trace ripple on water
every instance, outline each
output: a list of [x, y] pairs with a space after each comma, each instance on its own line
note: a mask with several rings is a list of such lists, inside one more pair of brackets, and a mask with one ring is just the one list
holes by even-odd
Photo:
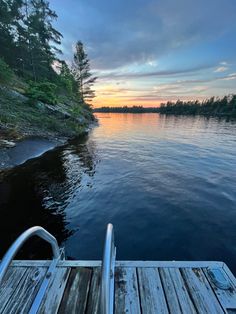
[[[228, 263], [231, 268], [236, 271], [236, 230], [235, 226], [236, 216], [235, 204], [236, 198], [236, 142], [235, 122], [201, 117], [171, 117], [154, 114], [98, 114], [100, 126], [92, 130], [90, 135], [46, 154], [41, 158], [18, 168], [1, 183], [1, 209], [5, 219], [1, 221], [0, 235], [7, 245], [15, 234], [25, 229], [29, 224], [41, 224], [53, 232], [66, 247], [67, 256], [78, 259], [101, 259], [105, 227], [109, 221], [115, 225], [115, 235], [118, 248], [118, 259], [166, 260], [222, 260]], [[12, 221], [13, 214], [16, 218], [17, 223]], [[19, 206], [23, 209], [19, 213]]]

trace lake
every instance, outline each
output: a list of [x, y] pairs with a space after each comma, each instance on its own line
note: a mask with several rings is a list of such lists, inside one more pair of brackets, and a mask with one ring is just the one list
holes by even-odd
[[[22, 165], [16, 167], [1, 179], [0, 188], [0, 206], [1, 210], [0, 231], [1, 247], [0, 252], [1, 256], [16, 236], [30, 226], [41, 225], [54, 234], [65, 248], [67, 257], [73, 259], [101, 259], [106, 226], [110, 221], [114, 225], [117, 250], [117, 259], [136, 260], [224, 260], [236, 273], [236, 122], [213, 118], [182, 116], [169, 116], [154, 114], [134, 114], [98, 113], [99, 124], [88, 135], [72, 141]], [[49, 248], [41, 241], [35, 240], [27, 245], [18, 257], [41, 258], [50, 256]]]

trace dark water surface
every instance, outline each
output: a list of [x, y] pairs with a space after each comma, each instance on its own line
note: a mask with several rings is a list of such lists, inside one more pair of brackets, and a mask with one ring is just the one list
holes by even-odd
[[6, 148], [4, 149], [0, 149], [0, 170], [7, 168], [13, 167], [24, 163], [26, 160], [37, 157], [41, 155], [45, 152], [53, 148], [58, 144], [56, 141], [44, 139], [36, 137], [34, 138], [24, 139], [24, 140], [17, 142], [15, 146], [14, 147], [10, 149]]
[[[100, 124], [88, 136], [51, 151], [36, 159], [17, 167], [2, 179], [0, 185], [0, 202], [1, 214], [0, 227], [1, 255], [16, 236], [28, 227], [35, 225], [42, 225], [55, 235], [65, 247], [67, 257], [77, 259], [101, 259], [106, 224], [111, 221], [114, 225], [118, 259], [167, 260], [223, 260], [236, 272], [236, 122], [199, 117], [168, 117], [155, 114], [97, 114]], [[36, 240], [28, 245], [20, 257], [47, 257], [48, 247]]]

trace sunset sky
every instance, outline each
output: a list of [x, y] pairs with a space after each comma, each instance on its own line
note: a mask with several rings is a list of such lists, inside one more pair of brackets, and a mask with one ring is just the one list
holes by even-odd
[[230, 0], [73, 0], [50, 0], [51, 6], [58, 14], [58, 19], [54, 26], [63, 34], [62, 47], [65, 60], [71, 61], [73, 52], [73, 45], [78, 39], [84, 43], [91, 62], [91, 66], [98, 79], [95, 88], [97, 97], [93, 101], [94, 107], [107, 106], [141, 105], [146, 106], [157, 106], [162, 102], [169, 100], [184, 99], [203, 99], [210, 96], [220, 96], [231, 93], [236, 92], [236, 0]]

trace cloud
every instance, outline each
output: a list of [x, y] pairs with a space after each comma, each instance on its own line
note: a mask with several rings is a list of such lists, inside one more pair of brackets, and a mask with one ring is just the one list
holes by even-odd
[[229, 64], [225, 61], [222, 61], [220, 64], [224, 66], [228, 65]]
[[197, 94], [202, 93], [207, 91], [209, 87], [205, 85], [199, 85], [189, 86], [185, 84], [179, 84], [173, 83], [171, 84], [163, 84], [154, 88], [154, 90], [155, 94], [161, 96], [159, 95], [168, 94], [169, 96], [174, 95], [178, 95], [193, 94]]
[[[155, 95], [157, 96], [149, 95], [145, 95], [141, 97], [135, 97], [127, 99], [126, 102], [129, 102], [138, 104], [147, 103], [147, 102], [151, 104], [148, 106], [152, 106], [156, 104], [157, 103], [169, 101], [175, 101], [181, 98], [183, 100], [191, 100], [195, 99], [195, 98], [194, 94], [186, 95], [181, 95], [181, 97], [180, 97], [177, 95], [170, 95], [167, 94], [163, 95]], [[205, 99], [206, 97], [205, 95], [202, 95], [198, 96], [198, 99]]]
[[85, 1], [69, 0], [62, 5], [65, 1], [51, 0], [52, 5], [58, 12], [59, 17], [58, 22], [58, 26], [64, 35], [63, 46], [63, 50], [67, 56], [71, 55], [71, 48], [73, 43], [79, 39], [86, 43], [93, 68], [100, 69], [112, 69], [136, 62], [143, 63], [155, 60], [169, 53], [189, 48], [207, 41], [215, 40], [233, 28], [236, 29], [235, 22], [235, 18], [236, 4], [234, 0], [180, 0], [176, 1], [172, 0], [137, 0], [133, 1], [121, 0], [117, 1], [103, 0], [100, 1], [96, 0]]
[[107, 100], [119, 98], [134, 102], [140, 99], [149, 101], [163, 98], [164, 100], [194, 96], [199, 98], [208, 95], [216, 94], [235, 90], [234, 83], [236, 76], [236, 57], [234, 53], [236, 49], [236, 25], [235, 21], [236, 1], [232, 0], [121, 0], [69, 0], [65, 1], [49, 0], [53, 8], [59, 14], [55, 27], [64, 34], [62, 49], [66, 60], [71, 60], [73, 44], [78, 40], [82, 40], [91, 61], [91, 67], [99, 78], [95, 86], [98, 98], [94, 99], [98, 103]]
[[236, 73], [231, 73], [233, 74], [229, 74], [228, 76], [222, 78], [222, 80], [228, 81], [235, 80], [236, 78]]
[[224, 72], [228, 70], [228, 67], [222, 66], [218, 67], [214, 72], [219, 73]]
[[133, 72], [133, 73], [117, 71], [115, 73], [114, 71], [109, 73], [101, 74], [99, 78], [100, 80], [105, 79], [135, 79], [151, 77], [158, 77], [179, 76], [189, 74], [191, 74], [214, 67], [212, 64], [208, 64], [210, 65], [205, 65], [197, 66], [189, 68], [181, 69], [174, 69], [158, 71], [153, 71]]

